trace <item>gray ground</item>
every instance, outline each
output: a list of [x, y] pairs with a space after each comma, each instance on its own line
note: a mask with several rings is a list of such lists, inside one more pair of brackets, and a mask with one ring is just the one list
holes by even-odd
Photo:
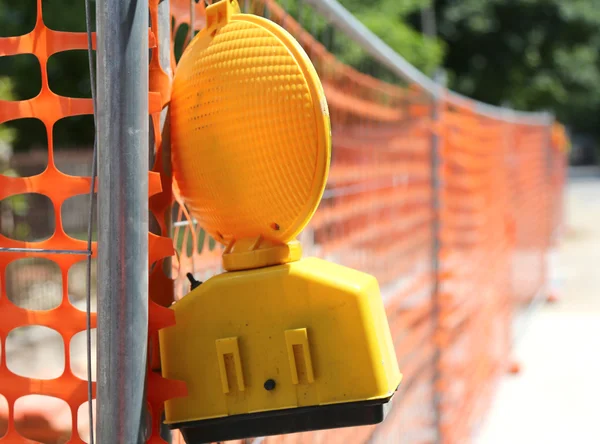
[[572, 170], [567, 197], [567, 229], [560, 247], [558, 259], [554, 261], [553, 285], [560, 300], [555, 304], [545, 304], [531, 316], [527, 329], [518, 342], [513, 354], [523, 369], [517, 376], [507, 375], [501, 383], [488, 416], [475, 440], [476, 444], [591, 444], [600, 443], [599, 401], [600, 396], [600, 170], [585, 167]]

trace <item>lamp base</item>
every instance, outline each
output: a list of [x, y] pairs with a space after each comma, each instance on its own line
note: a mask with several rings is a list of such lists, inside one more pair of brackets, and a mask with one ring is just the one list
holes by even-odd
[[198, 444], [232, 440], [254, 437], [284, 434], [327, 429], [378, 424], [384, 420], [391, 407], [391, 397], [383, 399], [317, 406], [294, 408], [247, 414], [237, 415], [213, 419], [169, 424], [172, 429], [179, 429], [187, 444]]

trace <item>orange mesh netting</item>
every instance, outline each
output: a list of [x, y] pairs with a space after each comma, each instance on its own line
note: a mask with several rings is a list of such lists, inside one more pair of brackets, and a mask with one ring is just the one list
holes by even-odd
[[[333, 137], [333, 155], [330, 175], [324, 198], [313, 220], [301, 237], [306, 255], [314, 255], [374, 274], [380, 282], [404, 379], [389, 417], [381, 426], [306, 433], [263, 439], [265, 443], [297, 443], [392, 442], [413, 443], [434, 442], [439, 432], [442, 442], [463, 443], [469, 440], [488, 403], [499, 375], [506, 370], [510, 358], [512, 313], [515, 305], [528, 302], [544, 289], [546, 278], [546, 255], [551, 235], [561, 226], [561, 192], [564, 182], [564, 132], [557, 126], [550, 141], [550, 126], [512, 123], [478, 115], [470, 103], [458, 106], [442, 99], [440, 118], [432, 121], [433, 102], [430, 96], [416, 85], [392, 86], [343, 64], [274, 1], [246, 1], [251, 11], [264, 15], [285, 27], [303, 46], [319, 72], [330, 106]], [[220, 249], [194, 222], [180, 200], [176, 214], [175, 243], [180, 249], [176, 293], [179, 298], [189, 290], [184, 274], [192, 271], [202, 280], [220, 271]], [[431, 148], [433, 134], [440, 136], [440, 153], [439, 270], [433, 270], [433, 204]], [[182, 11], [178, 24], [184, 22], [189, 13]], [[437, 293], [432, 283], [439, 282]]]
[[[0, 363], [0, 392], [8, 402], [6, 406], [0, 405], [0, 423], [5, 422], [3, 441], [16, 443], [30, 442], [24, 438], [45, 442], [53, 442], [66, 432], [44, 425], [43, 417], [49, 418], [58, 414], [55, 403], [45, 397], [30, 405], [15, 418], [15, 402], [27, 395], [42, 395], [62, 399], [67, 402], [70, 409], [68, 416], [70, 442], [76, 443], [81, 442], [77, 428], [78, 408], [87, 401], [87, 383], [73, 374], [70, 361], [69, 345], [74, 335], [86, 328], [85, 314], [70, 303], [68, 296], [68, 270], [78, 262], [84, 260], [86, 256], [45, 253], [4, 253], [0, 254], [0, 271], [2, 278], [2, 293], [0, 297], [0, 340], [2, 353]], [[37, 193], [45, 195], [52, 201], [55, 217], [55, 231], [48, 240], [31, 244], [0, 236], [1, 247], [87, 250], [86, 242], [74, 239], [66, 234], [62, 227], [61, 206], [67, 198], [89, 193], [90, 178], [69, 176], [58, 170], [53, 159], [53, 127], [58, 120], [65, 117], [92, 113], [92, 99], [75, 99], [57, 95], [50, 90], [46, 68], [49, 57], [57, 52], [78, 49], [87, 49], [87, 39], [85, 33], [71, 33], [54, 31], [44, 26], [41, 0], [37, 1], [37, 20], [34, 30], [23, 36], [0, 38], [0, 56], [4, 57], [18, 54], [34, 54], [40, 62], [42, 85], [39, 95], [29, 100], [19, 101], [0, 101], [0, 123], [23, 118], [37, 118], [45, 125], [48, 141], [48, 165], [44, 172], [33, 177], [15, 178], [0, 175], [0, 199], [24, 193]], [[14, 330], [20, 327], [34, 325], [47, 327], [59, 333], [66, 348], [63, 374], [52, 379], [33, 379], [12, 372], [7, 365], [7, 336]], [[25, 257], [46, 258], [57, 264], [61, 271], [63, 300], [59, 306], [50, 311], [36, 311], [24, 309], [10, 302], [6, 292], [6, 270], [9, 263]], [[36, 420], [36, 413], [41, 417]]]
[[[417, 85], [394, 86], [345, 65], [272, 0], [256, 0], [239, 2], [283, 25], [304, 47], [322, 78], [331, 113], [333, 148], [331, 171], [324, 198], [310, 225], [300, 236], [306, 256], [314, 255], [376, 275], [380, 283], [404, 379], [387, 420], [379, 426], [316, 432], [265, 438], [264, 443], [434, 442], [439, 431], [444, 443], [467, 443], [489, 400], [495, 383], [510, 361], [512, 310], [542, 292], [547, 279], [546, 254], [562, 225], [566, 138], [563, 127], [507, 122], [480, 115], [467, 103], [462, 107], [442, 99], [439, 118], [433, 119], [434, 100]], [[3, 285], [0, 300], [0, 435], [5, 442], [83, 442], [78, 431], [78, 416], [87, 416], [80, 406], [87, 401], [86, 383], [71, 371], [69, 345], [74, 335], [85, 329], [85, 314], [69, 302], [68, 272], [84, 255], [0, 252], [0, 277]], [[156, 331], [174, 321], [170, 310], [163, 308], [188, 291], [187, 271], [202, 280], [221, 271], [221, 249], [191, 218], [176, 189], [172, 191], [168, 148], [162, 144], [161, 110], [168, 105], [174, 56], [169, 67], [161, 66], [158, 55], [158, 0], [150, 0], [151, 35], [150, 100], [155, 163], [150, 174], [150, 207], [157, 225], [150, 236], [150, 348], [151, 368], [157, 370]], [[0, 103], [0, 123], [31, 117], [41, 120], [47, 131], [48, 167], [38, 176], [16, 178], [0, 175], [0, 199], [25, 193], [41, 193], [53, 201], [56, 231], [48, 240], [31, 244], [0, 236], [0, 246], [84, 250], [87, 244], [64, 233], [60, 209], [66, 198], [89, 193], [90, 179], [62, 174], [53, 161], [52, 126], [63, 117], [93, 113], [91, 100], [57, 96], [47, 85], [46, 62], [53, 53], [75, 49], [87, 49], [86, 34], [48, 30], [42, 19], [42, 0], [37, 0], [37, 21], [34, 31], [22, 36], [0, 38], [0, 57], [31, 53], [41, 62], [42, 90], [34, 99]], [[48, 327], [59, 333], [66, 348], [64, 373], [52, 379], [30, 378], [12, 372], [6, 364], [6, 338], [16, 328], [35, 325]], [[61, 268], [63, 303], [50, 311], [37, 311], [16, 306], [7, 298], [5, 271], [10, 262], [27, 257], [50, 259]], [[148, 372], [148, 402], [153, 424], [149, 442], [160, 443], [160, 422], [164, 399], [186, 393], [184, 383], [163, 380], [156, 371]], [[28, 395], [44, 395], [66, 401], [67, 426], [54, 424], [55, 405], [36, 402], [20, 416], [15, 413], [15, 402]], [[172, 40], [181, 25], [190, 22], [190, 0], [171, 0]], [[434, 134], [440, 138], [439, 210], [435, 211], [431, 146]], [[194, 3], [195, 30], [204, 25], [204, 5]], [[434, 259], [436, 237], [440, 240], [437, 270]], [[176, 256], [169, 238], [171, 217], [175, 220], [172, 232]], [[436, 236], [432, 228], [437, 216], [441, 228]], [[84, 437], [85, 421], [79, 420], [79, 430]]]
[[[2, 278], [2, 293], [0, 297], [0, 396], [0, 420], [0, 440], [13, 443], [34, 442], [58, 442], [81, 443], [88, 433], [87, 410], [81, 407], [87, 400], [87, 382], [73, 373], [71, 348], [73, 337], [85, 329], [85, 314], [69, 300], [69, 270], [84, 259], [85, 255], [44, 252], [1, 252], [0, 257], [0, 271]], [[41, 70], [42, 85], [39, 94], [30, 100], [14, 101], [0, 101], [0, 123], [27, 118], [39, 119], [46, 127], [48, 163], [42, 174], [23, 178], [0, 175], [0, 199], [27, 193], [37, 193], [47, 196], [52, 202], [56, 227], [49, 239], [39, 242], [22, 242], [0, 235], [0, 247], [54, 250], [78, 250], [85, 254], [86, 242], [70, 237], [63, 228], [61, 207], [68, 198], [89, 193], [90, 178], [67, 175], [59, 170], [54, 162], [53, 127], [62, 118], [93, 113], [92, 100], [66, 97], [53, 93], [48, 84], [47, 61], [54, 54], [75, 49], [88, 50], [86, 33], [61, 32], [50, 29], [44, 24], [42, 13], [42, 0], [37, 0], [37, 17], [35, 28], [26, 35], [0, 38], [0, 58], [20, 54], [33, 54], [38, 59]], [[52, 310], [36, 311], [16, 305], [7, 298], [6, 269], [13, 262], [24, 258], [44, 258], [58, 265], [61, 271], [62, 303]], [[41, 374], [34, 378], [12, 372], [7, 363], [7, 337], [19, 327], [44, 326], [61, 335], [64, 352], [64, 371], [57, 377]], [[149, 380], [154, 388], [148, 396], [149, 408], [154, 417], [160, 418], [164, 397], [183, 393], [180, 385], [163, 380], [152, 373]], [[172, 255], [173, 248], [170, 239], [150, 234], [150, 264]], [[161, 193], [161, 178], [158, 173], [150, 172], [149, 191], [154, 212], [158, 215], [164, 206], [164, 194], [170, 199], [170, 183], [167, 188], [169, 193]], [[171, 321], [171, 311], [151, 303], [150, 337]], [[150, 111], [155, 121], [169, 94], [161, 96], [155, 81], [156, 93], [150, 95]], [[151, 278], [157, 292], [166, 288], [165, 281], [153, 273]], [[156, 145], [161, 146], [159, 132]], [[95, 327], [95, 313], [91, 324]], [[156, 171], [161, 167], [157, 161]], [[151, 38], [151, 47], [156, 46]]]

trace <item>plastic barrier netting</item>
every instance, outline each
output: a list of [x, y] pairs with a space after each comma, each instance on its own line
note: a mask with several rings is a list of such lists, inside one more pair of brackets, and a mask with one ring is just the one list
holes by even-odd
[[[395, 84], [383, 82], [374, 73], [386, 71], [374, 60], [368, 74], [341, 63], [323, 37], [324, 30], [339, 32], [307, 4], [293, 16], [272, 0], [239, 1], [243, 10], [266, 16], [286, 28], [302, 44], [321, 77], [330, 108], [333, 140], [331, 171], [324, 198], [310, 225], [300, 236], [306, 256], [313, 255], [376, 275], [380, 285], [404, 379], [386, 421], [376, 427], [341, 429], [246, 440], [257, 443], [329, 443], [364, 442], [384, 443], [469, 442], [483, 415], [498, 380], [510, 363], [513, 311], [546, 293], [548, 252], [561, 233], [567, 140], [562, 126], [548, 122], [497, 118], [481, 112], [468, 99], [461, 103], [447, 95], [436, 97], [419, 85], [400, 79]], [[0, 200], [35, 192], [50, 199], [54, 229], [46, 240], [13, 238], [0, 234], [1, 248], [37, 248], [45, 250], [76, 250], [82, 254], [61, 254], [54, 252], [0, 252], [0, 442], [81, 443], [88, 438], [86, 376], [74, 368], [73, 340], [85, 329], [85, 312], [72, 300], [77, 282], [70, 273], [86, 259], [86, 242], [65, 232], [62, 207], [69, 198], [89, 193], [90, 178], [63, 173], [54, 161], [53, 126], [64, 117], [93, 114], [91, 99], [59, 96], [49, 88], [47, 62], [55, 53], [87, 49], [86, 33], [51, 30], [44, 24], [42, 10], [51, 7], [46, 0], [37, 0], [37, 22], [29, 34], [0, 38], [0, 58], [32, 53], [40, 63], [42, 91], [31, 100], [0, 101], [0, 124], [30, 117], [41, 121], [46, 129], [47, 163], [42, 173], [26, 177], [0, 176]], [[164, 308], [188, 291], [187, 271], [202, 280], [221, 271], [221, 249], [192, 219], [171, 182], [167, 136], [161, 130], [169, 100], [175, 56], [189, 39], [188, 27], [192, 3], [196, 31], [204, 25], [204, 2], [170, 0], [168, 37], [159, 28], [165, 2], [150, 0], [150, 111], [153, 164], [149, 192], [151, 217], [150, 250], [150, 323], [148, 409], [152, 423], [148, 442], [162, 443], [160, 424], [163, 400], [185, 393], [185, 383], [163, 380], [158, 373], [156, 331], [174, 321], [170, 310]], [[60, 300], [53, 309], [39, 309], [15, 301], [10, 264], [24, 260], [49, 260], [57, 267]], [[22, 327], [46, 327], [59, 334], [63, 359], [58, 372], [27, 374], [11, 364], [14, 337]], [[168, 63], [158, 57], [168, 44]], [[43, 275], [34, 275], [42, 283], [49, 282]], [[176, 433], [172, 442], [183, 442]]]
[[[87, 383], [73, 373], [69, 346], [75, 335], [85, 329], [85, 313], [70, 303], [68, 295], [68, 273], [70, 268], [85, 259], [86, 255], [63, 255], [44, 252], [27, 254], [2, 252], [0, 256], [0, 269], [2, 284], [2, 294], [0, 298], [0, 339], [1, 349], [0, 372], [0, 393], [5, 401], [4, 406], [0, 399], [0, 433], [7, 442], [29, 442], [26, 438], [37, 441], [53, 442], [68, 433], [71, 442], [82, 442], [77, 431], [78, 410], [87, 400]], [[90, 178], [66, 175], [57, 168], [53, 160], [53, 127], [61, 118], [92, 113], [92, 103], [90, 99], [76, 99], [60, 96], [50, 90], [46, 68], [49, 57], [58, 52], [79, 49], [88, 49], [85, 33], [70, 33], [51, 30], [44, 25], [42, 14], [42, 2], [37, 1], [37, 20], [34, 29], [26, 35], [0, 38], [0, 57], [6, 57], [18, 54], [34, 54], [40, 63], [42, 82], [41, 90], [36, 97], [25, 101], [0, 101], [0, 123], [17, 119], [32, 118], [39, 119], [46, 127], [48, 156], [46, 169], [40, 175], [14, 178], [0, 175], [0, 198], [5, 199], [11, 196], [27, 193], [38, 193], [47, 196], [52, 202], [55, 218], [55, 230], [50, 238], [42, 242], [29, 243], [0, 236], [1, 247], [23, 248], [28, 247], [61, 250], [87, 250], [86, 242], [69, 237], [62, 228], [61, 206], [68, 198], [89, 192]], [[48, 259], [59, 266], [62, 285], [62, 301], [58, 307], [48, 311], [36, 311], [20, 307], [9, 300], [6, 290], [6, 271], [12, 262], [28, 257]], [[35, 378], [14, 373], [8, 360], [9, 340], [19, 329], [40, 325], [60, 334], [64, 359], [62, 363], [64, 371], [56, 377], [39, 372]], [[68, 404], [69, 428], [61, 430], [40, 426], [40, 420], [53, 416], [66, 405], [56, 400], [65, 400]], [[42, 395], [49, 398], [38, 399], [24, 404], [30, 395]]]

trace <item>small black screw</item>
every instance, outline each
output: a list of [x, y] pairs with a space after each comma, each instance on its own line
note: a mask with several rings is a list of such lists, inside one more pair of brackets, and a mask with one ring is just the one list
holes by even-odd
[[188, 272], [186, 275], [191, 285], [191, 290], [193, 290], [201, 285], [202, 283], [201, 281], [197, 281], [193, 275], [192, 273]]
[[264, 384], [264, 388], [268, 391], [270, 391], [274, 389], [276, 385], [276, 382], [272, 379], [268, 379]]

